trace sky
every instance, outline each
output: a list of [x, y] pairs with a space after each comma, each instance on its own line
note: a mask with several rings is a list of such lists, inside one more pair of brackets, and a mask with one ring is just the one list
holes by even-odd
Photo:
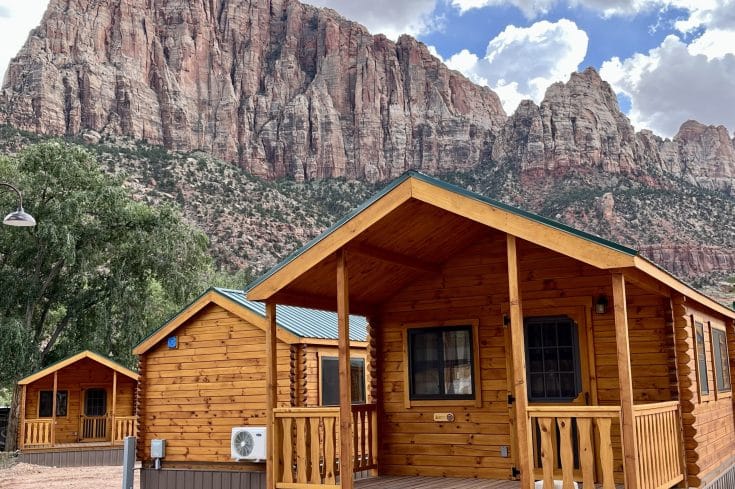
[[[497, 92], [507, 113], [512, 113], [523, 98], [541, 102], [547, 87], [554, 82], [567, 81], [572, 72], [594, 67], [616, 92], [621, 108], [637, 129], [650, 129], [664, 137], [672, 137], [683, 122], [693, 118], [705, 124], [725, 125], [731, 133], [735, 127], [735, 0], [311, 0], [306, 1], [315, 5], [333, 8], [346, 17], [364, 24], [374, 33], [382, 33], [393, 39], [406, 32], [422, 41], [451, 68], [458, 70], [476, 82], [488, 86]], [[29, 30], [39, 23], [48, 0], [0, 0], [0, 31], [4, 34], [0, 47], [0, 69], [4, 73], [6, 65], [26, 40]]]

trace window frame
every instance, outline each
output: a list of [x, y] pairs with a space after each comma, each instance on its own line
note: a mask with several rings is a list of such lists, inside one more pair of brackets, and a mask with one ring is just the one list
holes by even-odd
[[[318, 355], [318, 366], [319, 370], [318, 377], [319, 386], [318, 393], [318, 400], [319, 406], [326, 407], [332, 407], [339, 406], [339, 401], [335, 404], [324, 404], [324, 395], [325, 391], [324, 386], [324, 360], [339, 361], [339, 356], [320, 353]], [[363, 380], [362, 384], [363, 400], [356, 402], [353, 399], [351, 405], [362, 405], [368, 403], [368, 389], [367, 366], [367, 359], [365, 355], [358, 355], [350, 354], [350, 363], [355, 360], [361, 361], [363, 369]]]
[[[427, 406], [471, 406], [482, 407], [482, 399], [481, 359], [479, 345], [479, 321], [475, 319], [466, 319], [462, 320], [453, 320], [426, 322], [401, 323], [402, 329], [404, 388], [404, 408]], [[449, 329], [459, 327], [469, 327], [471, 336], [471, 362], [473, 398], [465, 398], [449, 397], [412, 399], [411, 392], [411, 369], [409, 336], [411, 330], [425, 330], [435, 328]]]
[[[578, 399], [580, 395], [584, 394], [585, 390], [583, 378], [584, 372], [582, 366], [582, 357], [583, 353], [580, 338], [580, 328], [578, 323], [571, 317], [567, 315], [551, 315], [547, 316], [532, 316], [524, 318], [524, 349], [526, 373], [527, 394], [528, 402], [536, 404], [548, 404], [571, 403]], [[555, 397], [535, 398], [531, 395], [530, 346], [528, 339], [528, 329], [530, 324], [552, 321], [554, 320], [558, 321], [562, 320], [570, 322], [572, 332], [572, 349], [574, 373], [574, 382], [577, 393], [574, 397]]]
[[[64, 418], [68, 417], [69, 392], [68, 389], [57, 389], [56, 414], [56, 418]], [[42, 393], [46, 392], [50, 393], [52, 402], [53, 403], [53, 389], [40, 389], [38, 392], [38, 408], [37, 410], [39, 419], [44, 419], [53, 418], [53, 404], [51, 408], [51, 414], [47, 416], [41, 416], [41, 401]], [[62, 406], [59, 402], [58, 398], [63, 392], [66, 396], [65, 411], [63, 414], [59, 414], [59, 408]]]
[[[732, 397], [732, 381], [730, 368], [729, 351], [726, 328], [713, 325], [708, 321], [710, 333], [710, 338], [712, 357], [714, 388], [715, 399], [727, 398]], [[720, 344], [714, 340], [716, 334], [721, 334], [724, 339], [725, 357], [727, 368], [726, 372], [729, 385], [721, 390], [718, 384], [718, 380], [717, 375], [722, 365], [722, 357], [718, 363], [716, 360], [718, 355], [722, 355], [723, 352], [719, 350]]]
[[[697, 384], [697, 388], [698, 398], [700, 403], [712, 400], [714, 399], [714, 389], [711, 389], [709, 383], [709, 365], [706, 348], [708, 333], [704, 327], [709, 323], [691, 314], [690, 318], [693, 337], [693, 341], [695, 353], [695, 369]], [[703, 392], [702, 387], [702, 367], [700, 364], [700, 353], [704, 361], [704, 373], [707, 384], [707, 392]], [[697, 331], [698, 327], [702, 327], [702, 344], [700, 348], [697, 336]]]

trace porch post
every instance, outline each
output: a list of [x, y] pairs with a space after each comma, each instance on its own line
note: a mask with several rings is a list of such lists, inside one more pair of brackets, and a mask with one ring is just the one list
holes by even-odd
[[337, 253], [337, 296], [338, 330], [340, 413], [340, 483], [341, 489], [353, 489], [353, 452], [351, 393], [351, 378], [349, 336], [349, 296], [347, 264], [344, 250], [340, 249]]
[[625, 489], [638, 489], [638, 475], [636, 441], [635, 433], [633, 403], [633, 392], [631, 370], [626, 298], [625, 285], [625, 280], [622, 273], [614, 272], [612, 278], [615, 330], [621, 411], [621, 427], [623, 447], [623, 456], [625, 480]]
[[51, 440], [51, 447], [55, 446], [56, 417], [57, 402], [58, 374], [58, 370], [54, 372], [53, 388], [52, 397], [52, 413], [51, 434], [50, 432]]
[[509, 288], [509, 303], [511, 338], [513, 365], [513, 394], [515, 398], [515, 406], [518, 458], [521, 480], [521, 489], [532, 489], [534, 482], [529, 423], [527, 411], [528, 402], [527, 395], [524, 330], [520, 288], [519, 282], [516, 237], [507, 233], [507, 253]]
[[27, 385], [23, 384], [21, 391], [20, 406], [19, 427], [19, 431], [20, 435], [17, 444], [18, 448], [21, 449], [25, 448], [25, 429], [26, 407], [26, 401]]
[[113, 445], [115, 441], [116, 429], [116, 408], [117, 386], [117, 371], [113, 370], [113, 375], [112, 398], [112, 413], [110, 418], [111, 420], [111, 445]]
[[275, 480], [276, 470], [275, 463], [279, 458], [275, 456], [275, 448], [277, 445], [275, 438], [277, 434], [275, 426], [275, 419], [273, 410], [277, 407], [277, 341], [276, 304], [271, 302], [266, 302], [266, 317], [267, 325], [266, 332], [267, 390], [267, 435], [266, 439], [267, 445], [266, 484], [266, 489], [275, 489]]

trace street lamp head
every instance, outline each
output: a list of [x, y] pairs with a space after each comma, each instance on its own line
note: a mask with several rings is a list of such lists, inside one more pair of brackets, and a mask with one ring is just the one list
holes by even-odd
[[36, 225], [36, 221], [30, 214], [26, 213], [21, 206], [17, 211], [9, 213], [3, 220], [3, 224], [11, 226], [20, 227], [31, 227]]

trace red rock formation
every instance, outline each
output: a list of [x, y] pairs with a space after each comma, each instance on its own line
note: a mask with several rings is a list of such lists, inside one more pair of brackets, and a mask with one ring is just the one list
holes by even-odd
[[203, 149], [229, 161], [236, 161], [255, 174], [271, 178], [286, 176], [305, 179], [343, 176], [372, 180], [390, 179], [411, 167], [431, 172], [473, 167], [488, 151], [505, 116], [497, 96], [489, 89], [476, 86], [435, 59], [424, 45], [407, 36], [394, 43], [382, 36], [371, 36], [364, 27], [344, 19], [331, 10], [319, 9], [290, 0], [102, 0], [52, 0], [40, 26], [31, 33], [25, 46], [9, 66], [0, 99], [0, 121], [43, 134], [78, 134], [87, 129], [143, 139], [177, 150]]

